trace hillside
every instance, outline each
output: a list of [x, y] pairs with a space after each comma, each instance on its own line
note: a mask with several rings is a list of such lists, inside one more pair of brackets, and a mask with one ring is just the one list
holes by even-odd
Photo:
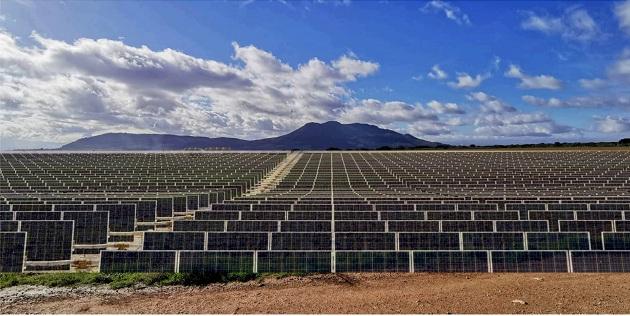
[[224, 137], [216, 138], [155, 134], [144, 134], [110, 133], [80, 139], [74, 142], [61, 146], [60, 150], [180, 150], [194, 148], [227, 148], [237, 150], [289, 150], [293, 149], [308, 150], [322, 150], [331, 148], [346, 149], [376, 149], [382, 147], [434, 147], [441, 144], [420, 139], [408, 134], [401, 134], [394, 131], [367, 124], [344, 124], [334, 121], [323, 123], [309, 123], [290, 133], [278, 137], [255, 140], [245, 140]]

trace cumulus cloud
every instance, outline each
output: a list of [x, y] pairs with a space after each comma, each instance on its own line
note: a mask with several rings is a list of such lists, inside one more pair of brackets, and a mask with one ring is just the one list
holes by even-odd
[[437, 113], [440, 114], [448, 113], [449, 114], [464, 114], [465, 112], [463, 108], [462, 110], [462, 107], [455, 103], [444, 103], [434, 100], [433, 100], [429, 102], [428, 101], [427, 106]]
[[413, 105], [403, 102], [384, 102], [373, 99], [367, 99], [356, 102], [342, 113], [341, 119], [346, 122], [372, 122], [385, 125], [397, 122], [414, 122], [420, 120], [437, 120], [436, 113], [420, 105]]
[[580, 78], [579, 83], [583, 88], [591, 90], [598, 89], [603, 87], [606, 85], [606, 81], [602, 79], [598, 78], [594, 78], [592, 79], [581, 79]]
[[[277, 135], [294, 129], [310, 121], [340, 120], [346, 122], [363, 122], [424, 135], [444, 135], [453, 133], [451, 128], [463, 124], [464, 109], [456, 103], [433, 100], [425, 104], [369, 99], [357, 99], [346, 85], [378, 72], [379, 63], [359, 59], [352, 53], [327, 62], [314, 58], [296, 66], [289, 65], [271, 53], [254, 46], [233, 43], [232, 64], [198, 58], [170, 49], [157, 51], [145, 46], [133, 47], [119, 41], [104, 39], [80, 39], [71, 43], [44, 37], [36, 33], [31, 36], [36, 44], [31, 47], [23, 45], [9, 33], [0, 31], [0, 115], [4, 144], [38, 144], [64, 143], [78, 138], [109, 132], [166, 133], [211, 136], [231, 136], [251, 139]], [[443, 76], [436, 66], [436, 76]]]
[[394, 125], [404, 123], [406, 126], [405, 130], [410, 133], [419, 136], [431, 136], [452, 134], [451, 126], [461, 125], [461, 119], [459, 116], [466, 112], [456, 103], [446, 103], [433, 100], [424, 105], [419, 103], [413, 104], [398, 101], [394, 102], [384, 102], [373, 99], [367, 99], [365, 100], [356, 100], [341, 114], [340, 120], [347, 123], [360, 122], [372, 122], [376, 124], [390, 128], [394, 128]]
[[613, 80], [618, 80], [623, 81], [630, 84], [630, 48], [625, 48], [616, 61], [613, 64], [609, 66], [608, 73], [609, 78]]
[[480, 135], [510, 137], [550, 137], [556, 134], [569, 132], [573, 130], [572, 128], [555, 124], [556, 123], [544, 123], [542, 124], [510, 125], [492, 126], [483, 126], [475, 128], [475, 132]]
[[615, 5], [614, 11], [619, 23], [619, 28], [626, 32], [629, 36], [630, 34], [630, 0], [626, 0]]
[[562, 16], [540, 15], [530, 12], [525, 20], [522, 20], [521, 27], [526, 30], [538, 31], [548, 35], [557, 35], [568, 41], [575, 41], [585, 43], [601, 38], [602, 34], [600, 27], [589, 14], [587, 10], [576, 7], [571, 7], [563, 12]]
[[467, 14], [463, 13], [461, 9], [447, 2], [438, 0], [434, 0], [427, 3], [421, 10], [421, 11], [425, 13], [429, 13], [442, 12], [445, 16], [447, 18], [455, 22], [460, 25], [471, 25], [470, 19]]
[[474, 77], [466, 73], [457, 73], [457, 81], [449, 82], [448, 85], [453, 88], [458, 89], [464, 89], [475, 88], [479, 86], [483, 81], [489, 77], [489, 75], [483, 75], [483, 76], [479, 74]]
[[487, 113], [496, 113], [515, 112], [516, 108], [491, 95], [478, 91], [480, 92], [474, 92], [467, 95], [467, 99], [480, 103], [481, 107], [481, 111]]
[[519, 66], [515, 65], [510, 65], [508, 69], [505, 73], [505, 77], [520, 79], [519, 87], [526, 89], [544, 89], [557, 90], [562, 87], [562, 82], [552, 76], [546, 75], [530, 76], [523, 73]]
[[5, 137], [23, 140], [42, 140], [60, 143], [95, 134], [115, 131], [167, 133], [254, 138], [273, 135], [293, 129], [309, 121], [322, 121], [336, 118], [348, 108], [352, 93], [345, 84], [375, 73], [380, 66], [376, 63], [345, 55], [329, 62], [313, 58], [295, 67], [288, 65], [272, 54], [253, 46], [243, 46], [233, 43], [235, 65], [195, 57], [170, 49], [155, 51], [145, 46], [134, 47], [115, 40], [83, 38], [71, 43], [44, 37], [36, 33], [31, 36], [35, 43], [32, 47], [23, 46], [11, 34], [0, 31], [0, 121]]
[[626, 117], [612, 116], [607, 116], [605, 117], [601, 117], [595, 118], [595, 126], [597, 131], [604, 133], [621, 133], [630, 132], [630, 118]]
[[440, 66], [436, 64], [432, 67], [430, 72], [427, 75], [429, 78], [437, 80], [443, 80], [447, 78], [448, 76], [448, 74], [440, 68]]
[[533, 105], [545, 107], [556, 107], [560, 108], [564, 107], [581, 108], [602, 108], [609, 107], [630, 108], [630, 97], [623, 95], [602, 95], [580, 96], [563, 100], [558, 98], [552, 97], [547, 99], [528, 95], [522, 97], [523, 101]]
[[558, 124], [544, 113], [537, 112], [529, 113], [519, 111], [514, 107], [495, 97], [482, 92], [476, 92], [468, 95], [468, 99], [472, 101], [478, 101], [481, 105], [481, 112], [474, 118], [474, 133], [479, 136], [506, 137], [549, 137], [558, 134], [567, 133], [575, 130], [570, 127]]
[[416, 135], [439, 136], [452, 134], [453, 132], [446, 123], [430, 121], [421, 121], [411, 125], [408, 130], [410, 134]]

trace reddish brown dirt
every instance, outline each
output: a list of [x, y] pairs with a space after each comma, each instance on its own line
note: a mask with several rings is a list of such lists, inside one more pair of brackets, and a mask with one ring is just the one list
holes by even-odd
[[163, 289], [156, 293], [139, 293], [108, 295], [91, 295], [72, 298], [45, 298], [34, 301], [24, 301], [6, 305], [0, 302], [0, 310], [5, 313], [231, 313], [443, 313], [630, 313], [630, 274], [359, 274], [331, 275], [280, 278], [239, 284], [215, 285], [204, 287], [175, 287]]

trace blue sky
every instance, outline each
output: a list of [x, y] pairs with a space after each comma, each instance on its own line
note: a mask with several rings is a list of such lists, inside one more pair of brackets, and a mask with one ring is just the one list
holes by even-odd
[[241, 137], [251, 139], [284, 134], [307, 122], [334, 120], [375, 124], [422, 138], [456, 144], [494, 144], [566, 141], [615, 141], [630, 134], [630, 2], [517, 2], [307, 1], [117, 2], [0, 0], [0, 149], [56, 146], [80, 137], [118, 131]]

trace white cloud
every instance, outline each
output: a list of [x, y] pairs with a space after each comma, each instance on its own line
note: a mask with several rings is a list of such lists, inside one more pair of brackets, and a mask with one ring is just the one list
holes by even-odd
[[332, 63], [335, 68], [338, 69], [341, 74], [345, 75], [347, 80], [355, 81], [358, 77], [364, 77], [374, 73], [378, 70], [379, 66], [378, 64], [372, 62], [364, 61], [349, 57], [345, 55], [340, 58]]
[[598, 78], [595, 78], [591, 79], [580, 79], [579, 82], [582, 87], [586, 89], [593, 90], [601, 88], [605, 86], [606, 85], [606, 81], [602, 79]]
[[521, 27], [526, 30], [532, 30], [541, 32], [550, 35], [559, 35], [565, 40], [586, 43], [602, 37], [603, 35], [598, 25], [589, 14], [587, 10], [576, 7], [571, 7], [564, 12], [561, 16], [553, 16], [547, 15], [543, 16], [529, 13], [527, 18], [521, 23]]
[[487, 113], [496, 113], [515, 112], [517, 109], [495, 97], [479, 91], [480, 92], [474, 92], [467, 95], [467, 99], [481, 103], [481, 111]]
[[621, 133], [630, 132], [630, 118], [626, 117], [619, 117], [608, 116], [601, 118], [596, 118], [595, 121], [596, 130], [603, 133]]
[[529, 104], [546, 107], [560, 107], [589, 108], [611, 108], [615, 107], [624, 108], [630, 108], [630, 97], [623, 95], [596, 95], [575, 97], [563, 100], [554, 97], [546, 99], [528, 95], [526, 95], [521, 98]]
[[452, 133], [452, 131], [446, 124], [438, 122], [430, 121], [421, 121], [411, 125], [408, 130], [410, 134], [422, 136], [426, 135], [427, 136], [447, 135]]
[[437, 120], [436, 113], [420, 105], [413, 105], [403, 102], [396, 101], [388, 102], [384, 102], [374, 99], [367, 99], [365, 100], [357, 101], [343, 112], [341, 119], [346, 122], [372, 122], [385, 125], [400, 122], [414, 122], [420, 120]]
[[434, 0], [427, 3], [421, 10], [421, 11], [425, 13], [434, 12], [442, 12], [445, 16], [447, 18], [461, 25], [471, 25], [470, 19], [460, 8], [453, 5], [447, 2], [438, 0]]
[[572, 132], [572, 129], [567, 127], [558, 125], [554, 123], [544, 123], [542, 124], [511, 125], [491, 126], [482, 126], [475, 129], [474, 132], [480, 135], [506, 137], [550, 137], [555, 134]]
[[624, 81], [630, 83], [630, 48], [626, 48], [615, 62], [609, 67], [608, 72], [608, 76], [613, 80], [617, 80]]
[[527, 75], [521, 71], [520, 67], [516, 65], [510, 65], [508, 69], [505, 73], [505, 77], [520, 79], [519, 87], [526, 89], [544, 89], [557, 90], [562, 87], [562, 82], [552, 76], [546, 75], [531, 76]]
[[465, 112], [458, 104], [454, 103], [444, 103], [434, 100], [431, 101], [427, 103], [428, 108], [429, 107], [434, 111], [439, 114], [445, 114], [443, 113], [454, 114], [464, 114]]
[[494, 137], [548, 137], [573, 131], [574, 129], [567, 126], [559, 125], [544, 113], [537, 112], [529, 113], [523, 112], [495, 97], [482, 92], [476, 92], [468, 95], [469, 100], [481, 103], [481, 112], [474, 118], [474, 133], [479, 136]]
[[443, 80], [447, 78], [448, 78], [448, 74], [440, 68], [440, 66], [436, 64], [432, 67], [430, 72], [427, 75], [429, 78], [437, 80]]
[[457, 81], [449, 82], [448, 85], [456, 89], [464, 89], [475, 88], [479, 86], [483, 81], [489, 77], [489, 75], [483, 75], [483, 76], [479, 74], [473, 77], [466, 73], [457, 73]]
[[624, 30], [630, 36], [630, 0], [625, 0], [627, 1], [621, 2], [616, 4], [614, 8], [614, 12], [618, 20], [620, 29]]
[[256, 47], [233, 44], [235, 65], [193, 57], [171, 49], [155, 51], [145, 46], [137, 47], [129, 46], [120, 41], [101, 39], [80, 39], [72, 43], [60, 41], [33, 34], [36, 46], [24, 47], [10, 34], [0, 31], [0, 123], [5, 140], [12, 139], [14, 143], [39, 142], [63, 143], [82, 137], [114, 131], [165, 133], [252, 138], [271, 136], [294, 129], [309, 121], [323, 121], [337, 118], [351, 107], [348, 101], [353, 94], [344, 84], [375, 73], [380, 66], [376, 63], [347, 56], [328, 62], [313, 58], [295, 68], [285, 63], [272, 54]]

